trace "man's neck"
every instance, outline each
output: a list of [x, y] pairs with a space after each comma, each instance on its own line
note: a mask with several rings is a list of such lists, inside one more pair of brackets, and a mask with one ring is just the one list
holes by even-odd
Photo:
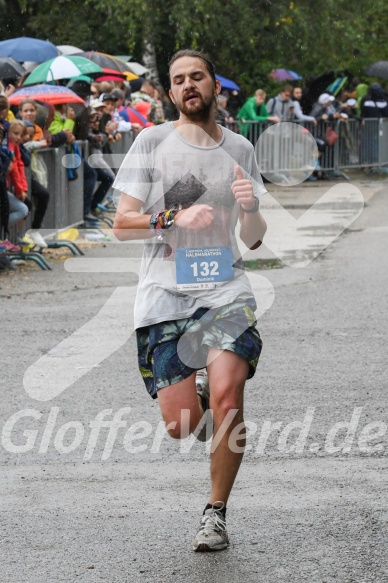
[[221, 129], [214, 119], [203, 121], [194, 122], [182, 114], [181, 113], [179, 120], [173, 122], [175, 127], [186, 141], [194, 145], [202, 147], [210, 147], [215, 145], [221, 141], [223, 134]]

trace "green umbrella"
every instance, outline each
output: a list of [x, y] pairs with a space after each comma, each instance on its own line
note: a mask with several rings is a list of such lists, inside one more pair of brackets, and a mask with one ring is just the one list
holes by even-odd
[[60, 55], [60, 56], [45, 62], [35, 68], [22, 85], [29, 85], [52, 81], [62, 79], [69, 79], [83, 75], [88, 75], [102, 72], [102, 68], [91, 61], [82, 57]]

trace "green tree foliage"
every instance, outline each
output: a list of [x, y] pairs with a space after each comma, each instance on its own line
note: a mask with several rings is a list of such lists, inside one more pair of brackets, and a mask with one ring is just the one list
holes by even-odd
[[82, 3], [75, 0], [0, 0], [5, 7], [5, 16], [0, 25], [3, 38], [25, 34], [49, 39], [56, 44], [73, 44], [84, 49], [95, 49], [116, 54], [133, 54], [136, 60], [142, 60], [145, 40], [155, 48], [158, 68], [162, 79], [166, 80], [168, 58], [179, 48], [201, 48], [209, 53], [221, 75], [235, 79], [249, 92], [259, 86], [272, 87], [268, 75], [274, 67], [292, 68], [304, 77], [330, 70], [347, 68], [359, 76], [364, 66], [376, 60], [386, 59], [386, 31], [388, 27], [388, 5], [385, 0], [374, 0], [373, 4], [362, 0], [314, 0], [221, 0], [166, 0], [162, 2], [138, 0], [86, 0]]

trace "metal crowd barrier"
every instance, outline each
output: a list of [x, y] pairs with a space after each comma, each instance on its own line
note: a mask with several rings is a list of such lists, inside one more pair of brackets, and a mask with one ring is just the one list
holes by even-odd
[[[84, 171], [83, 162], [76, 170], [76, 179], [69, 180], [67, 166], [69, 151], [64, 145], [58, 148], [47, 148], [37, 151], [37, 154], [44, 163], [47, 169], [48, 183], [47, 188], [50, 194], [49, 204], [44, 219], [42, 228], [45, 232], [45, 236], [50, 237], [46, 230], [53, 231], [54, 237], [59, 231], [78, 226], [84, 222], [84, 181], [83, 177]], [[125, 155], [130, 148], [134, 139], [133, 132], [122, 133], [122, 140], [114, 143], [111, 148], [114, 154], [121, 154]], [[76, 141], [84, 159], [89, 160], [89, 146], [87, 141]], [[31, 212], [24, 225], [24, 232], [31, 228]], [[31, 177], [30, 169], [26, 168], [26, 172], [29, 182]], [[12, 229], [11, 237], [15, 240], [14, 230]], [[116, 164], [112, 164], [113, 169]]]
[[[256, 148], [260, 170], [268, 177], [271, 173], [283, 175], [287, 183], [287, 173], [300, 169], [311, 170], [313, 164], [311, 147], [307, 141], [302, 139], [306, 129], [318, 140], [326, 140], [328, 127], [333, 127], [339, 138], [332, 146], [324, 147], [319, 160], [320, 169], [340, 175], [343, 170], [354, 168], [376, 167], [388, 164], [388, 117], [378, 119], [350, 119], [346, 121], [322, 122], [315, 124], [311, 122], [294, 124], [296, 129], [281, 139], [277, 136], [277, 132], [272, 130], [277, 125], [263, 122], [235, 122], [228, 126], [231, 130], [244, 135]], [[65, 161], [67, 152], [65, 146], [56, 149], [50, 148], [38, 151], [38, 156], [46, 163], [48, 178], [48, 189], [50, 193], [50, 200], [42, 228], [48, 237], [47, 230], [52, 232], [52, 237], [56, 238], [58, 232], [84, 223], [84, 194], [83, 163], [78, 167], [76, 179], [69, 180]], [[119, 167], [123, 158], [130, 148], [136, 134], [132, 132], [122, 133], [122, 140], [111, 145], [113, 156], [106, 159], [114, 171]], [[88, 142], [77, 142], [84, 158], [88, 160]], [[23, 233], [17, 233], [16, 226], [10, 229], [10, 240], [15, 243]], [[266, 129], [269, 136], [264, 147], [259, 138]], [[25, 231], [31, 227], [31, 216], [25, 222]], [[27, 169], [27, 177], [30, 177], [30, 169]]]
[[[79, 225], [83, 222], [84, 211], [83, 210], [84, 204], [83, 193], [84, 189], [83, 170], [82, 162], [79, 167], [71, 170], [76, 171], [76, 179], [69, 180], [68, 175], [67, 160], [69, 160], [69, 151], [63, 146], [59, 148], [49, 148], [38, 151], [38, 155], [47, 166], [48, 182], [47, 188], [50, 194], [50, 199], [47, 211], [44, 220], [43, 228], [57, 231]], [[88, 151], [88, 142], [77, 142], [78, 147], [85, 157], [87, 157]]]
[[[312, 161], [311, 150], [308, 141], [302, 139], [304, 127], [319, 141], [326, 142], [327, 133], [329, 127], [333, 128], [339, 139], [331, 146], [320, 143], [321, 151], [318, 164], [323, 171], [330, 171], [338, 174], [347, 169], [380, 166], [388, 164], [388, 118], [378, 119], [349, 119], [345, 121], [338, 120], [334, 122], [322, 121], [317, 124], [310, 122], [294, 122], [296, 129], [289, 132], [289, 140], [285, 132], [280, 133], [276, 131], [276, 124], [271, 124], [264, 122], [235, 122], [228, 126], [231, 130], [243, 134], [255, 146], [260, 170], [265, 174], [286, 174], [298, 168], [308, 167]], [[260, 136], [266, 131], [265, 140], [260, 140]]]
[[129, 132], [125, 132], [121, 133], [122, 138], [120, 141], [112, 143], [111, 147], [113, 154], [126, 154], [129, 150], [134, 140], [135, 135], [133, 131]]

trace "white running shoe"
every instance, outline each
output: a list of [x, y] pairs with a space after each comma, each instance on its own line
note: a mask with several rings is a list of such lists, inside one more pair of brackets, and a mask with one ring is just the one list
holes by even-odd
[[[195, 381], [197, 394], [200, 398], [204, 414], [210, 416], [210, 411], [208, 414], [210, 395], [208, 377], [206, 369], [197, 371]], [[195, 433], [195, 436], [199, 441], [204, 442], [211, 436], [208, 436], [208, 427], [210, 419], [208, 418], [198, 433]], [[211, 428], [213, 431], [213, 423]]]
[[[226, 521], [221, 511], [225, 506], [223, 502], [215, 502], [210, 509], [206, 510], [204, 515], [202, 516], [199, 529], [192, 543], [193, 550], [197, 552], [205, 552], [222, 550], [226, 548], [230, 542], [226, 528]], [[214, 504], [223, 504], [220, 508], [214, 506]]]
[[43, 248], [45, 248], [47, 247], [47, 243], [46, 242], [42, 236], [38, 231], [30, 231], [29, 234], [30, 238], [32, 239], [36, 246]]

